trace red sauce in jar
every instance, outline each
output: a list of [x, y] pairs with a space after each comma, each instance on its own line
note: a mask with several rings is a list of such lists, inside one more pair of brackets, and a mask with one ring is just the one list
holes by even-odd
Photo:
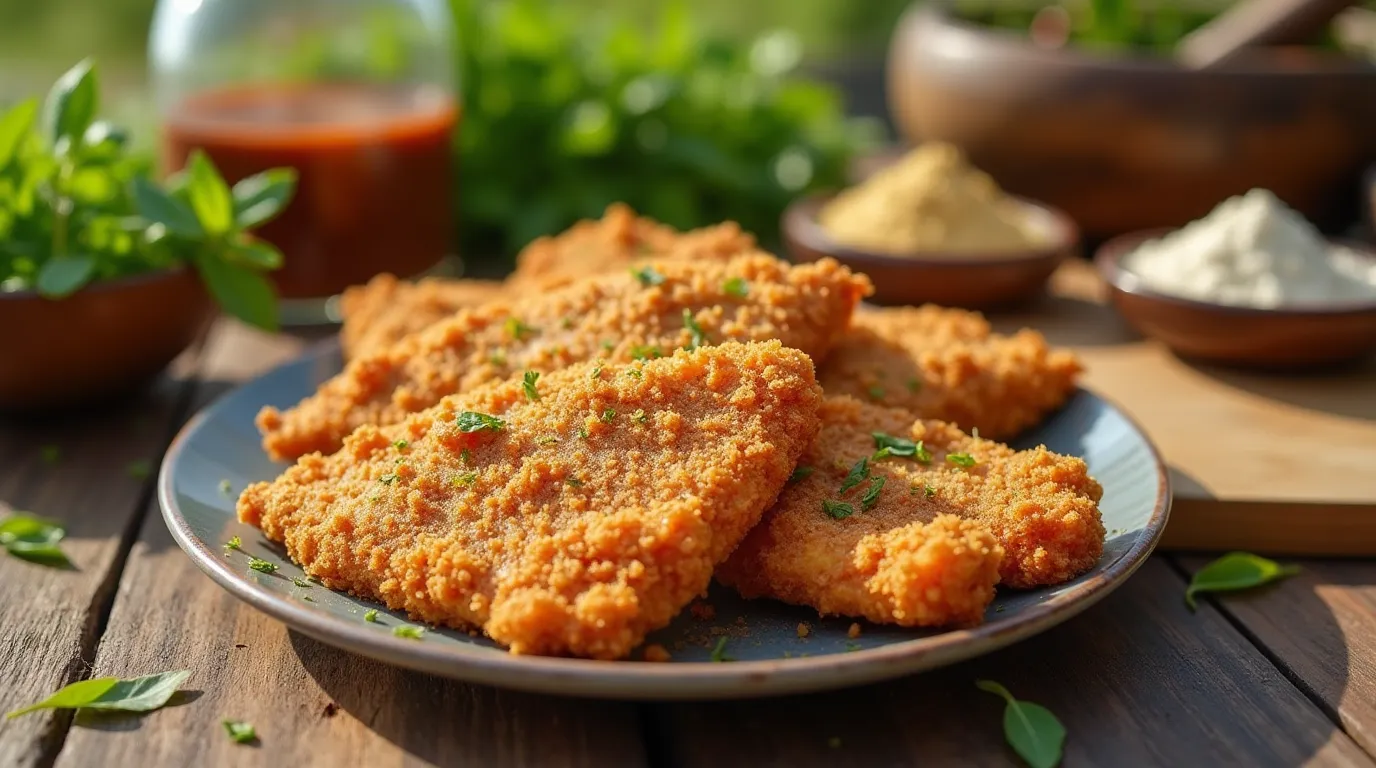
[[452, 189], [451, 144], [459, 112], [451, 96], [436, 91], [351, 85], [310, 85], [237, 88], [196, 94], [170, 113], [164, 131], [163, 159], [167, 170], [181, 169], [192, 149], [203, 148], [230, 183], [269, 168], [288, 166], [298, 170], [297, 195], [283, 213], [256, 232], [284, 252], [284, 267], [272, 275], [283, 298], [324, 298], [385, 271], [406, 277], [435, 265], [449, 252], [452, 233]]

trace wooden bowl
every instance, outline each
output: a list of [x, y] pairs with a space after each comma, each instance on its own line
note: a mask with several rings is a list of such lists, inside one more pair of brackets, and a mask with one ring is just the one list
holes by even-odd
[[888, 53], [889, 104], [896, 123], [908, 141], [945, 140], [964, 148], [972, 163], [991, 174], [1007, 190], [1060, 208], [1074, 218], [1091, 241], [1145, 228], [1181, 226], [1208, 213], [1218, 201], [1259, 187], [1268, 189], [1324, 229], [1334, 231], [1356, 217], [1360, 176], [1367, 163], [1376, 162], [1376, 65], [1313, 50], [1266, 51], [1217, 69], [1192, 72], [1167, 58], [1038, 48], [1023, 36], [956, 20], [935, 0], [910, 10], [898, 24]]
[[[1318, 308], [1256, 308], [1231, 306], [1172, 296], [1149, 289], [1122, 265], [1123, 259], [1143, 242], [1165, 235], [1169, 230], [1155, 230], [1122, 235], [1103, 244], [1096, 253], [1095, 264], [1110, 290], [1111, 299], [1126, 321], [1143, 335], [1155, 338], [1183, 357], [1243, 367], [1283, 370], [1332, 364], [1353, 360], [1376, 350], [1376, 300]], [[1364, 254], [1376, 261], [1376, 252], [1362, 249]], [[1348, 247], [1361, 248], [1351, 243], [1342, 243]]]
[[150, 380], [199, 335], [215, 308], [194, 271], [183, 268], [97, 283], [61, 300], [50, 300], [28, 291], [0, 294], [0, 355], [0, 410], [19, 413], [84, 404], [126, 393]]
[[884, 304], [936, 304], [973, 309], [986, 309], [1015, 303], [1038, 295], [1060, 262], [1078, 250], [1079, 232], [1074, 222], [1062, 212], [1028, 200], [1018, 199], [1027, 211], [1028, 221], [1046, 235], [1046, 246], [1015, 253], [956, 253], [926, 252], [909, 256], [851, 248], [834, 242], [817, 221], [818, 210], [832, 198], [829, 194], [798, 199], [784, 211], [781, 227], [782, 238], [794, 261], [808, 263], [828, 256], [870, 277], [875, 286], [874, 302]]

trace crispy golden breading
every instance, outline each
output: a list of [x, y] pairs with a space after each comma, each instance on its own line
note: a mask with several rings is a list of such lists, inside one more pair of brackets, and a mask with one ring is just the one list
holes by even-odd
[[[714, 570], [777, 496], [803, 450], [817, 432], [821, 394], [808, 356], [769, 341], [680, 350], [670, 358], [616, 365], [589, 362], [549, 373], [534, 382], [534, 400], [519, 378], [444, 399], [439, 405], [390, 427], [363, 426], [333, 456], [307, 455], [274, 482], [251, 485], [238, 500], [239, 518], [286, 545], [290, 557], [329, 587], [380, 600], [423, 621], [456, 627], [477, 626], [516, 653], [621, 658], [706, 589]], [[502, 419], [499, 427], [463, 432], [463, 411]]]
[[[617, 362], [661, 354], [691, 343], [694, 337], [684, 312], [702, 332], [703, 342], [779, 340], [820, 362], [847, 326], [855, 305], [870, 289], [869, 281], [829, 260], [793, 267], [765, 253], [725, 261], [655, 261], [645, 281], [626, 270], [588, 279], [547, 294], [511, 304], [499, 302], [463, 311], [381, 352], [351, 360], [343, 372], [322, 385], [317, 392], [286, 412], [267, 407], [257, 417], [267, 451], [274, 459], [295, 458], [313, 451], [332, 453], [353, 430], [364, 424], [387, 425], [436, 404], [442, 397], [529, 370], [544, 372], [600, 357]], [[737, 278], [748, 284], [744, 297], [728, 289], [728, 281]]]
[[351, 287], [342, 295], [340, 307], [343, 323], [340, 332], [341, 345], [346, 359], [373, 353], [389, 347], [407, 335], [421, 330], [450, 316], [462, 308], [483, 304], [501, 297], [504, 291], [503, 284], [495, 281], [428, 278], [414, 283], [400, 280], [389, 274], [380, 274], [364, 285]]
[[537, 238], [518, 253], [516, 269], [507, 281], [508, 288], [518, 297], [530, 295], [589, 276], [627, 267], [640, 261], [676, 258], [724, 260], [740, 254], [756, 250], [755, 238], [731, 221], [686, 232], [682, 232], [648, 218], [637, 217], [632, 209], [623, 203], [615, 203], [608, 207], [602, 219], [581, 221], [559, 235]]
[[863, 311], [856, 314], [850, 332], [838, 343], [825, 365], [819, 368], [819, 377], [827, 394], [845, 394], [879, 404], [904, 408], [923, 418], [946, 421], [993, 439], [1008, 439], [1036, 423], [1067, 400], [1074, 391], [1081, 366], [1071, 351], [1050, 348], [1042, 334], [1026, 328], [1011, 336], [994, 335], [981, 315], [965, 311], [926, 306]]
[[[1062, 583], [1092, 568], [1102, 554], [1104, 530], [1097, 504], [1103, 491], [1081, 460], [1040, 449], [1016, 452], [1002, 444], [968, 436], [949, 423], [917, 420], [906, 411], [869, 405], [848, 397], [828, 397], [821, 410], [822, 429], [799, 463], [814, 471], [789, 487], [718, 572], [718, 579], [749, 597], [769, 597], [817, 608], [823, 614], [861, 616], [877, 622], [924, 626], [979, 623], [998, 582], [1017, 589]], [[918, 442], [930, 456], [876, 458], [875, 432]], [[869, 476], [842, 494], [840, 488], [851, 469], [868, 456]], [[838, 501], [851, 505], [851, 516], [836, 520], [824, 510], [824, 501]], [[966, 455], [978, 462], [966, 469], [947, 457]], [[865, 510], [865, 497], [873, 492], [872, 507]]]

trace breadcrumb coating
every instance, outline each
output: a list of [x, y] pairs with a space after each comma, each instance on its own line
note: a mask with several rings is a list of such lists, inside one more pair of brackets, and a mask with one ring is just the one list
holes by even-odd
[[[813, 472], [790, 485], [719, 571], [716, 577], [748, 598], [768, 597], [816, 608], [822, 615], [845, 615], [907, 626], [971, 625], [979, 623], [998, 583], [1022, 589], [1062, 583], [1092, 568], [1102, 554], [1104, 530], [1097, 504], [1103, 491], [1081, 460], [1038, 449], [1018, 452], [996, 442], [968, 436], [949, 423], [918, 420], [906, 411], [870, 405], [845, 396], [828, 397], [821, 410], [822, 429], [799, 463]], [[931, 458], [876, 457], [875, 432], [920, 442]], [[839, 488], [858, 461], [868, 457], [869, 476], [843, 493]], [[824, 501], [849, 503], [853, 514], [837, 520], [824, 510]], [[976, 462], [967, 468], [956, 463], [964, 454]], [[872, 492], [876, 493], [868, 510], [863, 499]]]
[[429, 278], [414, 283], [401, 280], [389, 274], [379, 274], [365, 285], [348, 288], [341, 297], [340, 308], [343, 322], [340, 332], [341, 345], [346, 359], [373, 353], [388, 347], [407, 335], [421, 330], [450, 316], [462, 308], [480, 305], [500, 297], [506, 289], [501, 282], [478, 280], [457, 280]]
[[[620, 659], [707, 588], [713, 571], [775, 499], [817, 428], [821, 394], [808, 356], [773, 342], [680, 349], [672, 357], [628, 364], [584, 363], [540, 376], [531, 390], [518, 378], [443, 399], [438, 405], [390, 427], [362, 426], [331, 456], [307, 455], [275, 481], [249, 486], [238, 500], [238, 517], [285, 545], [291, 558], [328, 587], [379, 600], [426, 622], [460, 628], [478, 627], [516, 653]], [[463, 432], [458, 416], [469, 410], [502, 420], [500, 427]]]
[[[264, 435], [264, 449], [275, 459], [292, 459], [314, 451], [329, 453], [338, 449], [346, 435], [364, 424], [388, 425], [438, 403], [442, 397], [506, 378], [526, 370], [546, 372], [599, 357], [615, 363], [664, 354], [694, 342], [693, 324], [702, 331], [702, 342], [779, 340], [820, 362], [847, 327], [856, 303], [872, 289], [868, 280], [829, 260], [794, 267], [762, 252], [724, 262], [675, 260], [654, 262], [638, 277], [626, 270], [591, 278], [525, 301], [492, 303], [461, 312], [378, 353], [357, 358], [297, 406], [284, 412], [271, 407], [261, 410], [257, 422]], [[729, 289], [734, 278], [746, 282], [745, 295]]]
[[1026, 328], [1010, 336], [995, 334], [979, 313], [930, 306], [867, 310], [856, 313], [851, 330], [842, 338], [818, 373], [827, 394], [844, 394], [883, 405], [905, 408], [920, 417], [950, 422], [993, 439], [1009, 439], [1038, 422], [1072, 396], [1082, 366], [1071, 351], [1050, 348], [1042, 334]]

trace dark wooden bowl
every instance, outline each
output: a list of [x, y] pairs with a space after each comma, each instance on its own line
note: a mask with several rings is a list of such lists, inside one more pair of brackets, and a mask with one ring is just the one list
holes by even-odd
[[832, 196], [822, 195], [798, 199], [784, 211], [780, 232], [794, 262], [808, 262], [830, 257], [870, 277], [875, 286], [874, 302], [884, 304], [936, 304], [973, 309], [988, 309], [1029, 299], [1042, 291], [1051, 274], [1065, 257], [1074, 255], [1079, 245], [1079, 229], [1067, 215], [1029, 200], [1017, 200], [1027, 208], [1030, 220], [1048, 235], [1048, 246], [1010, 254], [975, 254], [928, 252], [901, 256], [847, 247], [834, 242], [816, 220], [818, 212]]
[[185, 268], [97, 283], [61, 300], [48, 300], [30, 291], [0, 294], [0, 356], [0, 411], [20, 413], [84, 404], [126, 393], [150, 380], [199, 335], [215, 308], [195, 273]]
[[1092, 240], [1147, 228], [1181, 226], [1208, 213], [1217, 202], [1257, 187], [1266, 188], [1330, 232], [1357, 216], [1356, 203], [1361, 170], [1376, 159], [1376, 65], [1331, 54], [1302, 50], [1267, 51], [1215, 70], [1191, 71], [1166, 58], [1098, 55], [1086, 51], [1040, 49], [1021, 36], [954, 20], [936, 0], [909, 11], [900, 21], [891, 42], [888, 65], [889, 103], [896, 122], [908, 141], [945, 140], [964, 148], [973, 163], [991, 174], [1007, 190], [1065, 210]]
[[[1376, 349], [1376, 301], [1317, 308], [1288, 308], [1266, 309], [1222, 305], [1167, 295], [1144, 287], [1136, 277], [1122, 266], [1122, 259], [1144, 241], [1164, 235], [1170, 230], [1154, 230], [1124, 235], [1104, 243], [1096, 253], [1095, 264], [1109, 288], [1112, 301], [1127, 322], [1145, 336], [1158, 339], [1180, 356], [1241, 367], [1283, 370], [1340, 363], [1362, 357]], [[1376, 261], [1376, 253], [1363, 249], [1363, 253]], [[1356, 244], [1342, 243], [1358, 249]]]

